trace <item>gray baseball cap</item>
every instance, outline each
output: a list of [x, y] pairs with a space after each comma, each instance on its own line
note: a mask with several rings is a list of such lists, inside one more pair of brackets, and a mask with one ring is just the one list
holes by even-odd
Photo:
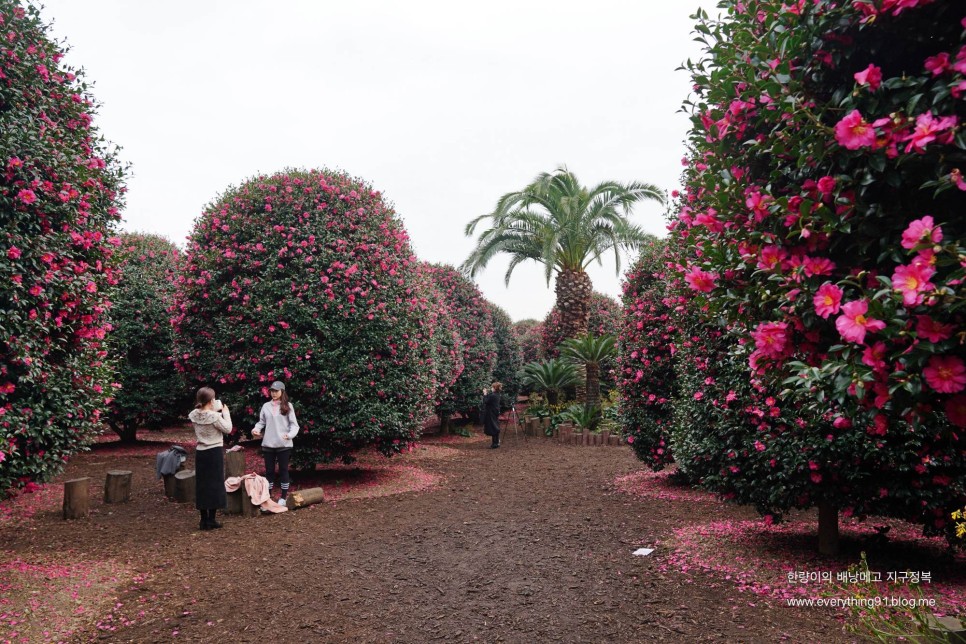
[[283, 382], [279, 381], [274, 381], [269, 389], [281, 391], [285, 391], [285, 386]]

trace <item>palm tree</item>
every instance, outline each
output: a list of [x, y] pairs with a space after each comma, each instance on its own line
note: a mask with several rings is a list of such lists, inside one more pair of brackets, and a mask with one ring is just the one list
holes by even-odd
[[564, 388], [577, 384], [579, 379], [575, 365], [567, 360], [556, 358], [540, 362], [529, 363], [524, 366], [521, 373], [522, 382], [536, 390], [546, 392], [548, 403], [556, 405], [560, 393]]
[[561, 347], [561, 355], [583, 366], [585, 370], [586, 383], [583, 403], [588, 411], [600, 403], [600, 371], [602, 365], [616, 356], [617, 352], [615, 335], [594, 336], [589, 334], [579, 337], [566, 340]]
[[505, 253], [511, 257], [505, 279], [507, 284], [515, 267], [528, 259], [544, 265], [548, 286], [552, 275], [556, 273], [555, 295], [567, 338], [586, 334], [592, 285], [585, 269], [595, 260], [602, 265], [602, 255], [614, 249], [616, 261], [616, 272], [620, 273], [621, 251], [636, 250], [645, 242], [656, 239], [628, 220], [632, 207], [643, 199], [665, 204], [663, 192], [654, 185], [634, 182], [625, 185], [614, 181], [603, 182], [589, 189], [580, 184], [576, 177], [563, 166], [552, 173], [543, 173], [521, 191], [508, 193], [500, 198], [493, 212], [478, 217], [466, 225], [465, 233], [471, 237], [479, 223], [489, 218], [491, 226], [480, 234], [476, 246], [460, 268], [472, 278], [498, 254]]

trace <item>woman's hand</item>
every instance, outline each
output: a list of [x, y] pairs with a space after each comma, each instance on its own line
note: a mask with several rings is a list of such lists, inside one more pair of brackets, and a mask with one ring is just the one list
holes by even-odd
[[253, 429], [252, 431], [252, 435], [254, 438], [258, 438], [261, 436], [261, 432], [257, 430]]

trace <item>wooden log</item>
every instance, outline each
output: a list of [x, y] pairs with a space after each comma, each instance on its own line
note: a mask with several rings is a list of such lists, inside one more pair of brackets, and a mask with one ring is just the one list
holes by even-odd
[[541, 418], [541, 421], [539, 431], [539, 435], [544, 436], [546, 435], [546, 429], [550, 428], [551, 420], [549, 417]]
[[64, 520], [83, 518], [88, 515], [90, 502], [89, 497], [89, 477], [80, 478], [64, 481], [63, 516]]
[[325, 498], [323, 488], [310, 488], [291, 492], [288, 497], [288, 507], [295, 509], [318, 503], [324, 502]]
[[104, 504], [117, 503], [124, 503], [130, 501], [131, 494], [132, 472], [125, 470], [109, 470], [106, 475], [106, 480], [104, 490]]
[[194, 502], [196, 499], [196, 482], [194, 470], [184, 470], [178, 472], [174, 475], [175, 483], [175, 500], [183, 503]]
[[603, 446], [606, 446], [610, 444], [609, 438], [610, 438], [610, 429], [605, 429], [601, 431], [601, 440], [600, 444]]
[[620, 436], [616, 435], [611, 435], [609, 438], [608, 444], [611, 446], [619, 446], [621, 443]]
[[531, 418], [527, 425], [527, 429], [531, 436], [537, 436], [540, 430], [541, 425], [540, 423], [540, 419], [536, 418]]

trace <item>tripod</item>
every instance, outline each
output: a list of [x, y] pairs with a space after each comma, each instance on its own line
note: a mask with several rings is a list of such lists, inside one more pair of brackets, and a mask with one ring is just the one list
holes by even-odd
[[[515, 405], [511, 405], [510, 410], [501, 416], [502, 425], [501, 430], [501, 436], [506, 437], [511, 429], [514, 435], [515, 440], [519, 439], [520, 422], [515, 409]], [[524, 431], [524, 439], [527, 440], [526, 434]]]

